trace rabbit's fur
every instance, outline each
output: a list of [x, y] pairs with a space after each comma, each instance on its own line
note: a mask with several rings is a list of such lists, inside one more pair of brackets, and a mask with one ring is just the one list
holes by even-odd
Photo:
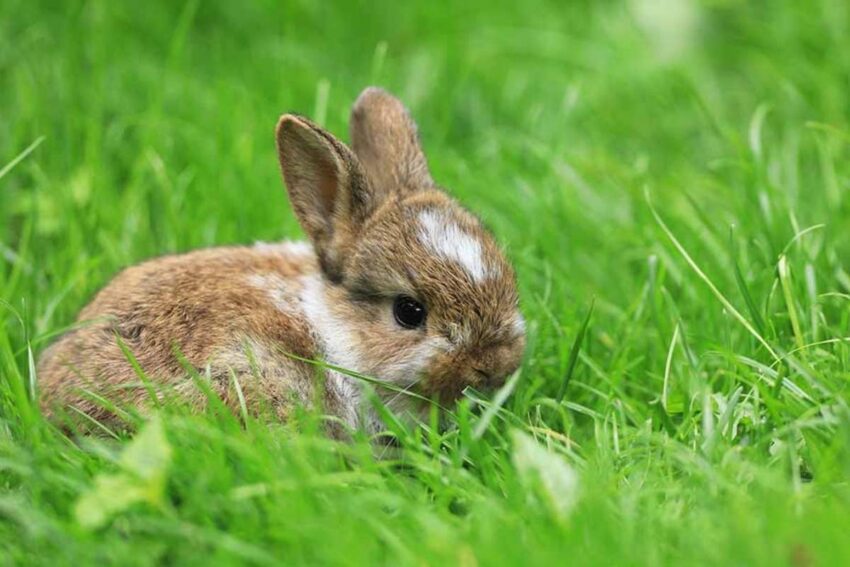
[[[497, 386], [518, 367], [525, 343], [524, 323], [520, 313], [513, 269], [482, 224], [434, 184], [418, 139], [416, 127], [402, 103], [381, 89], [368, 87], [358, 98], [351, 113], [351, 149], [305, 118], [290, 113], [281, 117], [276, 131], [279, 159], [292, 206], [310, 242], [215, 248], [155, 259], [124, 270], [79, 314], [80, 324], [44, 352], [38, 367], [42, 406], [47, 413], [69, 406], [96, 419], [108, 421], [114, 417], [105, 403], [143, 405], [150, 397], [120, 345], [125, 344], [149, 379], [202, 406], [207, 397], [190, 378], [185, 363], [195, 368], [226, 403], [237, 409], [242, 398], [251, 411], [267, 405], [283, 420], [295, 404], [313, 404], [321, 392], [323, 409], [348, 427], [379, 427], [363, 400], [361, 380], [329, 369], [324, 371], [298, 358], [322, 360], [444, 403], [456, 399], [465, 387], [488, 388]], [[414, 298], [428, 309], [423, 327], [405, 329], [394, 316], [394, 301], [401, 295]], [[393, 410], [418, 414], [426, 407], [418, 399], [379, 386], [376, 390]]]

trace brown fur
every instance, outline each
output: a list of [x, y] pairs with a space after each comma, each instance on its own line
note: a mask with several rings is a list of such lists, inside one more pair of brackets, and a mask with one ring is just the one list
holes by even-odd
[[[148, 395], [115, 338], [121, 338], [145, 372], [157, 384], [169, 386], [196, 405], [205, 400], [174, 353], [177, 348], [191, 366], [210, 378], [213, 389], [231, 406], [237, 407], [234, 379], [243, 391], [250, 410], [268, 404], [283, 420], [295, 402], [309, 404], [315, 395], [316, 369], [285, 354], [326, 360], [444, 402], [454, 400], [466, 386], [497, 387], [519, 364], [525, 341], [512, 267], [479, 221], [434, 185], [412, 119], [400, 102], [380, 89], [369, 88], [355, 102], [351, 125], [354, 151], [302, 116], [284, 115], [278, 124], [277, 142], [281, 168], [294, 211], [313, 245], [314, 254], [288, 247], [218, 248], [152, 260], [123, 271], [81, 312], [78, 321], [90, 323], [66, 334], [42, 355], [38, 370], [44, 410], [70, 406], [97, 419], [110, 420], [110, 412], [91, 400], [91, 392], [120, 404], [142, 405]], [[329, 371], [324, 403], [327, 410], [352, 427], [360, 423], [361, 401], [357, 382]], [[428, 307], [425, 327], [405, 330], [394, 321], [392, 303], [399, 294], [414, 297]], [[422, 236], [424, 215], [437, 220], [439, 235], [459, 235], [468, 246], [458, 252], [451, 241], [435, 244]], [[418, 414], [423, 408], [396, 392], [380, 391], [393, 408]]]
[[[187, 373], [175, 355], [176, 348], [194, 368], [203, 373], [209, 362], [232, 351], [244, 351], [244, 340], [254, 339], [302, 357], [315, 357], [315, 344], [305, 321], [270, 307], [266, 294], [246, 284], [246, 274], [275, 274], [288, 280], [318, 270], [315, 262], [245, 247], [202, 250], [182, 255], [160, 258], [123, 270], [77, 317], [82, 326], [66, 334], [43, 354], [38, 370], [43, 406], [49, 411], [55, 406], [71, 405], [95, 418], [108, 420], [109, 414], [85, 393], [92, 392], [119, 403], [137, 404], [149, 397], [117, 342], [117, 336], [133, 353], [142, 369], [153, 379], [174, 386], [186, 386]], [[246, 353], [244, 363], [233, 369], [244, 388], [283, 397], [287, 388], [296, 391], [309, 389], [296, 384], [298, 380], [312, 380], [314, 372], [306, 363], [284, 358], [279, 365], [282, 376], [265, 374], [257, 385], [247, 357], [258, 353]], [[230, 368], [211, 368], [212, 387], [233, 402]], [[201, 392], [197, 390], [198, 402], [202, 403]], [[284, 385], [271, 382], [283, 378]]]
[[403, 192], [430, 187], [434, 185], [429, 172], [426, 158], [420, 146], [417, 128], [407, 110], [398, 100], [379, 88], [366, 88], [358, 98], [352, 110], [350, 125], [352, 148], [365, 168], [377, 191], [386, 196], [394, 192]]

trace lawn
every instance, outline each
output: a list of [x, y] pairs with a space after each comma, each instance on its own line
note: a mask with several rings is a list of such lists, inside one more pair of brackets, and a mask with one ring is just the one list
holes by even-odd
[[[467, 2], [451, 7], [432, 2], [150, 2], [1, 0], [0, 19], [0, 565], [319, 564], [600, 564], [835, 565], [850, 562], [850, 135], [850, 7], [845, 0], [634, 0], [627, 2]], [[521, 370], [497, 396], [463, 398], [445, 427], [402, 428], [389, 421], [400, 447], [377, 455], [365, 435], [345, 444], [323, 437], [317, 415], [304, 411], [286, 425], [247, 420], [214, 407], [201, 416], [165, 407], [133, 436], [65, 437], [38, 412], [34, 359], [70, 323], [87, 300], [121, 268], [153, 256], [222, 244], [302, 237], [281, 185], [272, 132], [281, 112], [300, 111], [345, 140], [350, 104], [371, 83], [390, 89], [409, 105], [418, 122], [435, 179], [487, 222], [516, 265], [530, 340]]]

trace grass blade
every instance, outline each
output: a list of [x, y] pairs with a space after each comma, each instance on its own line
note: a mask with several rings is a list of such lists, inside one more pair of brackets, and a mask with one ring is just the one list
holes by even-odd
[[556, 397], [556, 400], [560, 403], [563, 399], [573, 375], [578, 359], [579, 352], [594, 309], [595, 301], [593, 297], [582, 325], [572, 345], [569, 358], [566, 372]]
[[787, 310], [790, 319], [792, 330], [798, 350], [803, 350], [805, 343], [800, 325], [799, 318], [793, 298], [793, 292], [790, 280], [790, 271], [788, 267], [786, 255], [781, 255], [778, 264], [778, 273]]
[[44, 140], [44, 135], [38, 138], [14, 158], [5, 166], [0, 171], [0, 180], [6, 175], [38, 147]]
[[711, 280], [702, 270], [675, 236], [663, 220], [654, 207], [651, 201], [648, 190], [647, 191], [645, 197], [651, 212], [656, 221], [663, 231], [671, 241], [687, 263], [698, 276], [705, 283], [720, 302], [739, 323], [764, 346], [769, 353], [775, 360], [780, 360], [779, 356], [766, 340], [753, 326], [731, 303], [719, 290]]
[[733, 271], [737, 285], [743, 297], [754, 324], [758, 332], [763, 335], [765, 332], [765, 325], [761, 315], [750, 293], [747, 285], [744, 279], [739, 266], [737, 249], [733, 237], [733, 229], [730, 229], [730, 248], [732, 255]]

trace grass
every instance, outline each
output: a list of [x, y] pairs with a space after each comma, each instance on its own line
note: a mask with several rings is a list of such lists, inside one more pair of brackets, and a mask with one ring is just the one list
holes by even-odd
[[[468, 2], [452, 8], [426, 3], [145, 2], [4, 0], [0, 5], [0, 514], [0, 564], [556, 564], [842, 564], [850, 560], [850, 412], [850, 104], [850, 9], [843, 0], [559, 2]], [[311, 414], [272, 427], [212, 409], [203, 416], [166, 408], [134, 437], [68, 439], [47, 425], [34, 404], [36, 354], [73, 321], [78, 310], [118, 269], [151, 256], [211, 245], [297, 237], [301, 234], [286, 204], [274, 155], [271, 131], [281, 111], [300, 110], [344, 137], [350, 103], [367, 84], [380, 84], [399, 94], [415, 112], [436, 178], [485, 219], [516, 262], [531, 344], [511, 396], [463, 400], [449, 429], [396, 430], [400, 450], [376, 460], [366, 438], [342, 445], [323, 438]]]

